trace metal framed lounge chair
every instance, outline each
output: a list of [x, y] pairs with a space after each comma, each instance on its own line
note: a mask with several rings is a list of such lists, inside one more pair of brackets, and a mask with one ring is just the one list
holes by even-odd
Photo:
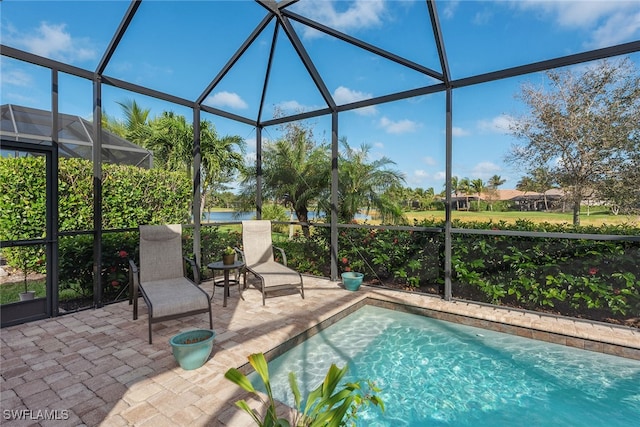
[[[166, 320], [203, 313], [209, 313], [210, 328], [213, 329], [211, 306], [208, 294], [198, 286], [199, 280], [199, 271], [194, 261], [182, 256], [182, 227], [178, 224], [172, 225], [140, 225], [140, 245], [139, 249], [140, 263], [139, 270], [133, 260], [129, 260], [130, 270], [131, 298], [130, 302], [133, 306], [133, 320], [138, 319], [138, 295], [141, 294], [148, 308], [149, 330], [149, 343], [152, 344], [152, 324]], [[191, 264], [194, 275], [193, 281], [185, 276], [185, 260]]]
[[[262, 293], [262, 300], [264, 306], [267, 293], [276, 290], [300, 288], [301, 297], [304, 298], [303, 280], [301, 274], [287, 266], [286, 254], [282, 248], [273, 246], [271, 232], [271, 220], [252, 220], [250, 221], [242, 221], [242, 237], [243, 247], [241, 252], [244, 260], [246, 270], [256, 276], [260, 281], [260, 289]], [[276, 262], [274, 256], [274, 249], [279, 250], [283, 263]]]

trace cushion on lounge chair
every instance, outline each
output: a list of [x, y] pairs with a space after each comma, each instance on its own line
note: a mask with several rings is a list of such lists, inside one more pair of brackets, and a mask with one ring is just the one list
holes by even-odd
[[203, 298], [202, 289], [197, 287], [186, 277], [177, 278], [145, 282], [142, 289], [151, 303], [150, 311], [152, 317], [161, 317], [170, 316], [195, 310], [207, 310], [209, 305], [208, 297]]

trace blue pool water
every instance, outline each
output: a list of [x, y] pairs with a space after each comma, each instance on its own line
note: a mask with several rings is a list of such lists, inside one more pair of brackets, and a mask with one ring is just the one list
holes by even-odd
[[[357, 426], [526, 426], [531, 427], [586, 426], [593, 427], [640, 426], [640, 361], [632, 360], [519, 337], [372, 306], [365, 306], [269, 363], [275, 398], [294, 406], [287, 377], [290, 370], [296, 373], [303, 398], [322, 381], [331, 363], [340, 367], [349, 364], [348, 380], [373, 379], [379, 387], [387, 410], [382, 415], [376, 407], [368, 408], [357, 421]], [[257, 387], [261, 383], [253, 373], [250, 378]]]

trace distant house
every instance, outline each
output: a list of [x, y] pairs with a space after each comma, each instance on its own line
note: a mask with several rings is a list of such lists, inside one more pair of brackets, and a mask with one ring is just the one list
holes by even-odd
[[451, 198], [451, 206], [453, 210], [468, 210], [476, 204], [478, 200], [488, 203], [505, 202], [511, 202], [512, 206], [511, 210], [528, 211], [565, 210], [565, 194], [562, 190], [556, 189], [550, 189], [543, 193], [533, 192], [528, 192], [511, 189], [499, 190], [485, 192], [480, 194], [479, 198], [477, 194], [470, 195], [460, 194]]

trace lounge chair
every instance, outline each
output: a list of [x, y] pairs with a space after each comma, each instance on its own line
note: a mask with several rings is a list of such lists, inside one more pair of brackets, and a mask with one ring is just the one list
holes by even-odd
[[[149, 343], [152, 344], [152, 323], [203, 313], [209, 313], [210, 328], [213, 329], [211, 306], [208, 294], [198, 286], [199, 278], [199, 271], [194, 261], [182, 256], [182, 228], [180, 224], [174, 225], [146, 225], [140, 226], [140, 245], [139, 249], [140, 263], [139, 270], [133, 260], [129, 260], [130, 268], [131, 298], [133, 305], [133, 320], [138, 318], [138, 297], [140, 292], [148, 308], [149, 328]], [[184, 276], [185, 266], [184, 261], [190, 261], [194, 275], [194, 282]]]
[[[241, 253], [246, 265], [246, 270], [256, 276], [260, 281], [263, 305], [265, 305], [265, 299], [268, 292], [286, 289], [295, 289], [299, 287], [302, 298], [304, 298], [303, 280], [300, 273], [288, 267], [285, 253], [283, 249], [272, 245], [271, 221], [267, 220], [242, 221], [242, 233], [243, 249]], [[279, 250], [283, 263], [276, 262], [274, 256], [274, 249]]]

